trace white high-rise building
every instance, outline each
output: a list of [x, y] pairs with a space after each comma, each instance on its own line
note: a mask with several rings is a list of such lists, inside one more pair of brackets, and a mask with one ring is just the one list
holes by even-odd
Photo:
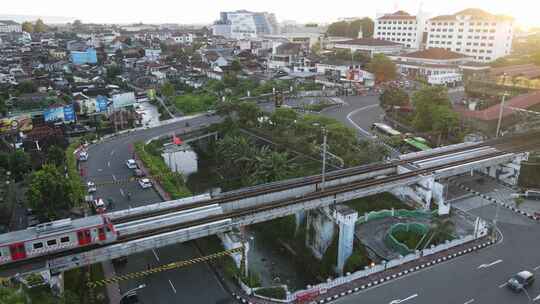
[[243, 10], [230, 12], [222, 12], [220, 15], [221, 19], [214, 23], [213, 30], [213, 34], [224, 36], [227, 38], [242, 39], [256, 38], [262, 35], [278, 34], [278, 25], [274, 14], [263, 12], [251, 12]]
[[18, 23], [11, 20], [0, 20], [0, 31], [1, 33], [18, 32], [22, 32], [22, 28], [21, 24]]
[[514, 19], [511, 17], [491, 14], [480, 9], [467, 9], [452, 15], [445, 15], [439, 16], [429, 19], [427, 26], [428, 27], [427, 48], [441, 48], [467, 55], [477, 62], [489, 62], [510, 54], [512, 47], [512, 42], [514, 31]]
[[425, 28], [425, 22], [421, 16], [413, 16], [406, 12], [401, 10], [391, 14], [386, 14], [375, 19], [374, 38], [385, 40], [402, 44], [405, 48], [417, 50], [422, 47], [423, 35]]

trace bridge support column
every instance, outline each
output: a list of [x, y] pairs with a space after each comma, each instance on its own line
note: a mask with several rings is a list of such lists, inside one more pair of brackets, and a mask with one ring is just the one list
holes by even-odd
[[295, 230], [295, 234], [297, 233], [301, 225], [306, 219], [306, 211], [302, 211], [295, 213], [295, 221], [296, 225]]
[[524, 153], [516, 154], [511, 162], [494, 166], [486, 167], [478, 171], [503, 182], [504, 183], [517, 186], [521, 167], [521, 161], [527, 161], [529, 157], [529, 152]]
[[333, 240], [335, 228], [335, 225], [331, 214], [329, 208], [321, 208], [307, 211], [306, 220], [307, 221], [306, 228], [306, 247], [310, 248], [316, 258], [321, 259]]
[[217, 234], [221, 241], [224, 246], [225, 250], [230, 250], [238, 248], [244, 246], [244, 254], [246, 260], [242, 261], [242, 253], [236, 253], [232, 255], [234, 261], [238, 269], [241, 269], [243, 262], [245, 265], [246, 272], [248, 268], [248, 260], [249, 242], [243, 242], [241, 235], [239, 232], [230, 231], [230, 232], [223, 233]]
[[344, 205], [336, 205], [334, 212], [334, 218], [336, 219], [339, 226], [338, 252], [337, 259], [336, 271], [339, 275], [343, 275], [344, 267], [347, 260], [351, 255], [353, 251], [354, 243], [355, 224], [357, 220], [358, 216], [358, 212]]

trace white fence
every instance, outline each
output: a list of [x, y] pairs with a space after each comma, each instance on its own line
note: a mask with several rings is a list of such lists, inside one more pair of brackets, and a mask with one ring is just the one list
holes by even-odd
[[451, 241], [447, 241], [446, 243], [431, 247], [393, 260], [388, 261], [360, 271], [355, 272], [351, 274], [349, 273], [345, 276], [331, 280], [329, 278], [327, 282], [318, 284], [314, 286], [310, 286], [305, 290], [300, 290], [293, 293], [288, 293], [285, 302], [289, 303], [295, 301], [299, 295], [312, 294], [324, 294], [327, 290], [368, 276], [374, 274], [384, 271], [388, 269], [402, 265], [418, 259], [423, 256], [428, 256], [471, 241], [475, 240], [474, 235], [469, 235], [462, 238]]

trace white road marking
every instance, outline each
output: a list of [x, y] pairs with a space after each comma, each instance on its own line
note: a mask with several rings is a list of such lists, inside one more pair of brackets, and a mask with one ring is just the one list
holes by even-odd
[[540, 269], [540, 265], [536, 267], [535, 266], [534, 271], [538, 271], [536, 270]]
[[103, 169], [99, 169], [96, 171], [101, 172], [103, 171]]
[[108, 161], [107, 164], [108, 167], [110, 167], [110, 161]]
[[506, 287], [505, 286], [509, 283], [506, 282], [498, 286], [500, 288]]
[[114, 148], [110, 153], [111, 156], [114, 155], [115, 152]]
[[168, 280], [172, 289], [175, 294], [177, 293], [177, 292], [173, 284], [170, 279]]
[[354, 115], [359, 112], [364, 110], [374, 108], [380, 105], [376, 104], [372, 104], [374, 105], [370, 105], [359, 108], [351, 112], [346, 116], [347, 120], [357, 128], [360, 132], [369, 137], [372, 137], [373, 135], [367, 131], [362, 128], [352, 120], [351, 116]]
[[498, 260], [488, 264], [483, 264], [477, 267], [477, 269], [488, 268], [495, 265], [500, 263], [504, 261], [500, 259]]
[[533, 299], [533, 302], [538, 301], [536, 300], [540, 300], [540, 295], [539, 295]]
[[115, 175], [113, 173], [112, 177], [115, 182], [117, 181], [117, 179]]
[[125, 195], [123, 189], [119, 188], [121, 189], [119, 189], [122, 196], [124, 197]]
[[153, 248], [152, 251], [157, 261], [159, 262], [160, 260], [155, 250]]
[[412, 299], [416, 298], [418, 295], [419, 294], [414, 294], [404, 299], [397, 299], [390, 302], [389, 304], [399, 304]]
[[473, 299], [471, 299], [467, 301], [463, 304], [470, 304], [474, 302], [476, 300]]

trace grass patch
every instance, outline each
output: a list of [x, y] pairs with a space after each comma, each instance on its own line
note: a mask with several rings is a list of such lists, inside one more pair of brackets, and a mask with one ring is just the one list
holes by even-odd
[[285, 299], [286, 297], [286, 292], [285, 288], [280, 286], [281, 287], [276, 287], [262, 288], [255, 291], [255, 294], [266, 297], [270, 298], [279, 299]]
[[416, 232], [414, 231], [397, 231], [393, 233], [394, 238], [399, 242], [407, 246], [409, 249], [414, 250], [418, 246], [424, 235]]
[[107, 296], [106, 287], [99, 287], [92, 289], [87, 287], [86, 283], [90, 281], [102, 280], [104, 277], [102, 266], [99, 262], [98, 264], [93, 264], [89, 266], [70, 270], [64, 273], [65, 290], [72, 294], [77, 296], [80, 304], [105, 304], [109, 303]]
[[[234, 282], [237, 278], [241, 279], [243, 283], [252, 288], [260, 287], [261, 283], [259, 275], [250, 271], [247, 278], [236, 266], [234, 259], [230, 256], [227, 256], [220, 259], [210, 261], [214, 266], [220, 269], [227, 279]], [[204, 255], [208, 255], [224, 251], [226, 250], [220, 240], [217, 236], [213, 235], [208, 237], [198, 239], [196, 242], [197, 246], [200, 248]]]
[[72, 201], [74, 205], [79, 207], [83, 205], [86, 192], [85, 186], [83, 181], [79, 173], [79, 170], [77, 166], [77, 160], [76, 156], [74, 152], [81, 144], [80, 139], [77, 139], [69, 145], [65, 152], [67, 169], [67, 173], [71, 184], [72, 190]]
[[362, 198], [356, 199], [346, 203], [346, 205], [358, 212], [359, 216], [369, 212], [375, 211], [396, 209], [407, 210], [413, 210], [413, 208], [404, 203], [396, 197], [390, 193], [386, 192]]
[[144, 164], [149, 171], [150, 175], [154, 177], [155, 180], [159, 181], [165, 191], [170, 195], [172, 199], [177, 199], [187, 197], [192, 195], [191, 191], [187, 187], [181, 174], [177, 172], [172, 172], [166, 164], [161, 155], [157, 155], [150, 153], [151, 149], [146, 150], [143, 142], [137, 142], [134, 146], [137, 154], [139, 158]]

